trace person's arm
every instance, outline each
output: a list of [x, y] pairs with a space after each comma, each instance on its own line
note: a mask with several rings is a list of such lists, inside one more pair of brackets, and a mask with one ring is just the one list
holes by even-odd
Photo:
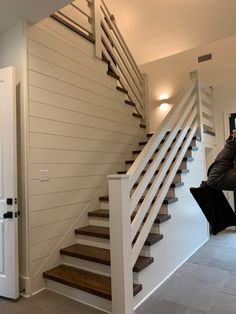
[[209, 186], [217, 189], [224, 190], [236, 190], [236, 170], [234, 167], [234, 163], [236, 155], [236, 130], [234, 130], [230, 136], [226, 141], [225, 145], [223, 149], [217, 156], [214, 163], [210, 169], [207, 182]]

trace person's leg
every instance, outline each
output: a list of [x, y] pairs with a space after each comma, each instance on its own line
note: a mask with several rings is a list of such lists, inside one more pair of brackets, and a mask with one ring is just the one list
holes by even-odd
[[225, 145], [222, 151], [218, 155], [210, 171], [207, 181], [208, 185], [214, 188], [222, 190], [236, 190], [236, 168], [234, 168], [234, 162], [236, 155], [236, 132], [234, 129], [233, 135], [227, 140]]

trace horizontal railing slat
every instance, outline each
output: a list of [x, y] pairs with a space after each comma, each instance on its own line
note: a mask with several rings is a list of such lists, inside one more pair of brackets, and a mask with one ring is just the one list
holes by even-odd
[[80, 11], [87, 16], [87, 17], [92, 18], [92, 11], [91, 7], [88, 6], [88, 4], [89, 4], [87, 0], [77, 0], [73, 2], [72, 3], [71, 5], [75, 7]]
[[[148, 235], [154, 222], [160, 208], [163, 202], [169, 188], [180, 165], [195, 132], [196, 132], [197, 126], [196, 124], [193, 125], [190, 132], [187, 137], [187, 139], [181, 150], [178, 154], [178, 158], [173, 162], [176, 155], [179, 147], [178, 143], [184, 139], [196, 116], [197, 110], [195, 109], [191, 114], [190, 118], [187, 122], [180, 135], [178, 142], [176, 142], [169, 156], [168, 157], [168, 161], [166, 161], [166, 167], [164, 169], [165, 172], [167, 167], [171, 165], [171, 172], [167, 175], [167, 179], [164, 185], [162, 186], [157, 198], [157, 199], [151, 209], [149, 216], [145, 222], [133, 247], [132, 252], [132, 265], [134, 265], [138, 257]], [[132, 229], [134, 228], [132, 223]]]
[[110, 18], [111, 15], [104, 1], [102, 0], [102, 9], [104, 13], [107, 16], [115, 34], [116, 34], [118, 40], [126, 55], [135, 71], [137, 76], [139, 79], [141, 84], [143, 84], [143, 78], [141, 73], [137, 65], [124, 40], [118, 28], [115, 23], [112, 22]]
[[61, 14], [65, 14], [63, 15], [68, 18], [79, 27], [80, 27], [91, 34], [93, 30], [92, 28], [92, 24], [89, 22], [87, 17], [83, 15], [80, 11], [75, 9], [72, 5], [69, 6], [67, 6], [59, 10], [59, 11]]

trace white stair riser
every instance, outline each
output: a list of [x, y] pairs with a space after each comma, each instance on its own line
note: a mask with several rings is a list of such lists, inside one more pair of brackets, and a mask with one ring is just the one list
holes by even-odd
[[93, 246], [101, 248], [110, 249], [110, 243], [109, 239], [105, 239], [97, 237], [95, 237], [84, 235], [77, 235], [76, 240], [76, 242], [80, 244]]
[[150, 232], [152, 233], [156, 233], [159, 234], [160, 232], [160, 225], [155, 223], [154, 223], [152, 227]]
[[101, 201], [100, 204], [100, 209], [105, 209], [109, 210], [109, 202], [105, 202]]
[[[73, 267], [82, 269], [96, 273], [107, 276], [110, 276], [111, 274], [111, 269], [109, 265], [107, 265], [99, 263], [81, 259], [79, 258], [64, 255], [63, 254], [62, 259], [63, 264], [68, 265]], [[133, 279], [134, 283], [139, 283], [139, 273], [133, 272]]]
[[94, 262], [92, 261], [85, 260], [80, 258], [63, 255], [62, 256], [62, 260], [63, 264], [64, 264], [89, 271], [98, 273], [99, 274], [107, 276], [110, 276], [110, 266], [108, 265], [103, 264]]
[[108, 313], [111, 313], [111, 301], [105, 299], [97, 296], [78, 289], [70, 287], [60, 283], [47, 279], [45, 281], [46, 283], [46, 287], [50, 290], [54, 291], [67, 297], [80, 302], [88, 305], [95, 308], [99, 309]]
[[89, 217], [89, 224], [91, 225], [103, 227], [109, 227], [109, 219], [105, 218], [93, 217]]
[[[76, 240], [77, 243], [80, 244], [93, 246], [101, 248], [110, 249], [110, 240], [101, 238], [88, 236], [84, 235], [77, 235]], [[150, 254], [150, 247], [148, 246], [144, 246], [141, 251], [140, 255], [148, 256], [149, 258]]]

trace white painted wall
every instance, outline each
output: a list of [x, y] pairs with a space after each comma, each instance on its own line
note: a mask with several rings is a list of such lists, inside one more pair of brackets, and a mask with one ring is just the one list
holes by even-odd
[[[29, 193], [30, 239], [30, 258], [32, 285], [32, 292], [36, 291], [43, 287], [42, 272], [59, 263], [59, 248], [76, 241], [73, 232], [76, 227], [87, 224], [87, 210], [97, 209], [98, 198], [102, 188], [106, 190], [105, 179], [107, 174], [111, 174], [119, 167], [121, 162], [128, 157], [132, 147], [145, 132], [139, 126], [140, 121], [132, 116], [132, 109], [124, 103], [124, 95], [116, 90], [116, 80], [106, 75], [107, 65], [94, 57], [94, 46], [90, 43], [52, 19], [47, 19], [37, 25], [28, 29], [27, 36], [28, 58], [29, 94], [29, 175], [28, 179]], [[40, 182], [40, 170], [49, 170], [49, 181]]]
[[19, 250], [20, 274], [21, 284], [20, 289], [24, 289], [29, 274], [28, 231], [27, 232], [28, 225], [27, 202], [27, 183], [26, 179], [27, 167], [27, 153], [26, 149], [27, 137], [27, 121], [25, 118], [27, 115], [27, 83], [26, 60], [26, 51], [25, 28], [24, 23], [20, 23], [14, 27], [0, 37], [0, 68], [4, 67], [14, 65], [16, 70], [17, 115], [17, 123], [18, 137], [17, 141], [18, 151], [18, 201], [20, 213], [19, 220]]
[[[198, 70], [200, 78], [209, 86], [213, 87], [214, 100], [216, 107], [218, 107], [216, 115], [217, 123], [216, 136], [219, 142], [222, 146], [223, 140], [222, 128], [223, 124], [218, 120], [223, 119], [222, 113], [223, 109], [232, 106], [234, 98], [234, 83], [236, 79], [236, 69], [235, 65], [236, 59], [236, 36], [231, 36], [209, 44], [165, 58], [141, 65], [141, 71], [147, 73], [149, 77], [150, 120], [150, 126], [151, 130], [155, 130], [165, 116], [158, 107], [161, 94], [166, 93], [169, 95], [171, 104], [176, 105], [180, 97], [189, 81], [189, 72]], [[212, 60], [198, 64], [197, 57], [208, 53], [212, 53]]]

